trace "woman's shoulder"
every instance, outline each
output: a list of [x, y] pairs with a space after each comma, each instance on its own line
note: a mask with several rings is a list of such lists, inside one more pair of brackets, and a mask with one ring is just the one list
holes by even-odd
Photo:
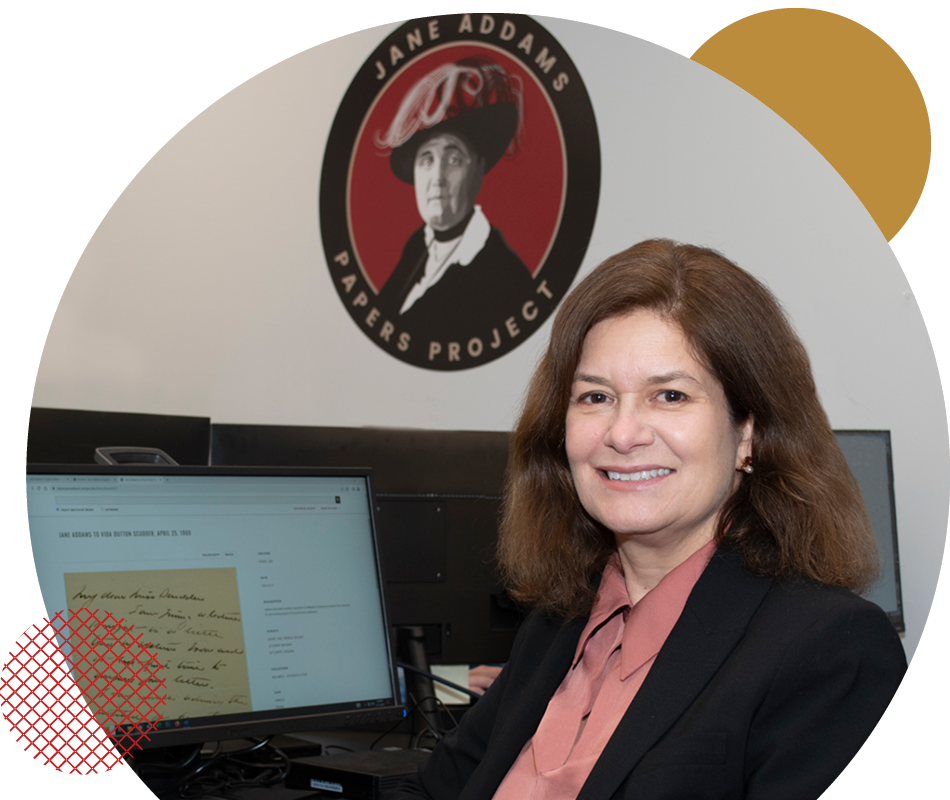
[[774, 581], [763, 603], [758, 621], [760, 625], [784, 628], [787, 636], [821, 639], [840, 647], [848, 647], [856, 651], [890, 654], [895, 662], [906, 666], [906, 659], [899, 635], [887, 614], [876, 604], [842, 587], [823, 584], [803, 578], [782, 578]]
[[887, 615], [878, 605], [848, 589], [839, 586], [824, 584], [802, 577], [777, 577], [773, 582], [767, 597], [769, 601], [779, 607], [819, 614], [824, 614], [834, 612], [848, 614], [860, 613], [880, 617], [887, 620]]
[[[738, 555], [727, 548], [721, 548], [709, 565], [713, 573], [703, 587], [702, 602], [696, 612], [708, 620], [715, 620], [718, 609], [720, 628], [725, 612], [737, 612], [746, 618], [747, 632], [753, 641], [768, 641], [776, 653], [808, 643], [817, 647], [849, 647], [856, 654], [863, 652], [885, 653], [896, 663], [906, 663], [902, 643], [888, 616], [879, 606], [847, 589], [796, 576], [782, 577], [758, 575], [746, 569]], [[742, 600], [729, 600], [735, 596]]]
[[553, 614], [542, 608], [534, 607], [528, 613], [520, 628], [516, 641], [525, 640], [533, 642], [550, 641], [563, 637], [578, 636], [588, 620], [587, 616], [572, 618], [566, 618]]
[[752, 572], [746, 567], [740, 554], [728, 546], [722, 546], [716, 552], [707, 570], [716, 572], [715, 588], [758, 585], [759, 589], [756, 593], [764, 592], [763, 603], [775, 613], [784, 612], [808, 618], [814, 616], [859, 614], [877, 618], [890, 624], [888, 617], [879, 606], [844, 587], [821, 583], [806, 577], [797, 575], [777, 576]]

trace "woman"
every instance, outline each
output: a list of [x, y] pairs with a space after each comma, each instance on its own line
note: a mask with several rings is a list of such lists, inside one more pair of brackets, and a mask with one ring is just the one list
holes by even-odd
[[878, 561], [863, 502], [817, 398], [807, 355], [770, 292], [749, 275], [714, 251], [657, 240], [642, 243], [601, 263], [566, 299], [555, 320], [549, 347], [532, 380], [512, 445], [499, 559], [514, 596], [537, 607], [520, 632], [507, 667], [454, 733], [441, 744], [397, 797], [518, 799], [725, 798], [808, 800], [819, 796], [849, 762], [882, 716], [907, 666], [899, 639], [882, 610], [852, 593], [873, 581]]
[[477, 200], [484, 177], [507, 154], [516, 154], [521, 137], [523, 102], [520, 78], [507, 73], [500, 65], [483, 58], [470, 58], [438, 66], [417, 81], [405, 96], [387, 132], [377, 137], [376, 144], [391, 149], [390, 162], [394, 176], [414, 187], [417, 209], [423, 224], [408, 239], [397, 264], [379, 296], [394, 316], [411, 320], [425, 319], [431, 330], [474, 331], [484, 326], [486, 318], [506, 319], [508, 305], [518, 303], [509, 310], [519, 309], [523, 300], [533, 292], [532, 275], [517, 253], [510, 248], [500, 230], [489, 222]]

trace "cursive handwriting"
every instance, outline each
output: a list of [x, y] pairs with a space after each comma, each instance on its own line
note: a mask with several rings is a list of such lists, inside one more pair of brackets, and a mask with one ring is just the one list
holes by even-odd
[[[69, 640], [76, 656], [72, 663], [88, 665], [88, 661], [109, 666], [87, 676], [77, 673], [79, 688], [91, 696], [98, 693], [121, 704], [145, 683], [153, 687], [164, 681], [166, 701], [157, 714], [149, 714], [149, 719], [186, 719], [219, 714], [218, 707], [228, 706], [228, 713], [252, 709], [235, 568], [202, 568], [198, 569], [68, 573], [65, 578], [69, 610], [84, 608], [111, 613], [116, 620], [124, 620], [97, 644]], [[133, 647], [117, 658], [120, 648], [129, 646], [136, 636], [161, 668], [151, 679], [140, 668], [145, 659]], [[131, 698], [123, 708], [131, 722], [140, 720]], [[131, 635], [123, 631], [131, 625]]]

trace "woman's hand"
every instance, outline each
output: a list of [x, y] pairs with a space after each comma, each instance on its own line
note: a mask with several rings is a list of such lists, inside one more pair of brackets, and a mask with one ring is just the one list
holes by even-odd
[[503, 668], [489, 665], [480, 665], [469, 670], [469, 690], [478, 694], [482, 695], [498, 676]]

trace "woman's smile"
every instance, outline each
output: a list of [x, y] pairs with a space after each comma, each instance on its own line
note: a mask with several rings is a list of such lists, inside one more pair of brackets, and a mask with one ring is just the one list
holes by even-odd
[[605, 470], [604, 471], [608, 480], [612, 481], [629, 482], [644, 482], [671, 474], [673, 470], [662, 468], [647, 468], [632, 472], [628, 472]]

